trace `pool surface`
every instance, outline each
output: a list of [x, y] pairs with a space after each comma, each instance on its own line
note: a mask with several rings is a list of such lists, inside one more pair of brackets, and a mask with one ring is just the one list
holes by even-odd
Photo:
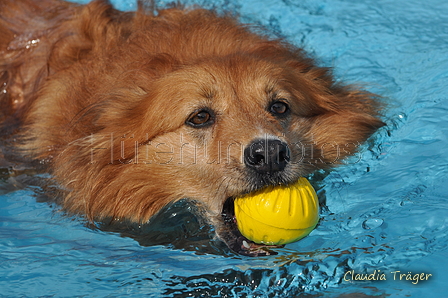
[[[88, 227], [82, 219], [64, 216], [56, 205], [41, 202], [39, 186], [27, 186], [28, 176], [11, 176], [8, 167], [0, 169], [0, 297], [302, 297], [446, 297], [448, 290], [448, 3], [444, 0], [362, 0], [358, 1], [338, 0], [301, 1], [297, 0], [225, 0], [199, 1], [182, 2], [236, 12], [242, 21], [264, 25], [274, 35], [280, 36], [312, 53], [321, 65], [333, 67], [336, 77], [351, 83], [361, 83], [368, 90], [382, 95], [389, 104], [384, 120], [389, 125], [382, 129], [362, 148], [361, 152], [323, 179], [319, 195], [326, 198], [327, 209], [322, 210], [320, 224], [309, 236], [280, 250], [277, 256], [250, 258], [233, 255], [211, 240], [212, 231], [193, 216], [178, 211], [189, 210], [195, 213], [194, 207], [182, 202], [167, 209], [164, 216], [178, 219], [172, 230], [186, 231], [187, 237], [180, 233], [173, 242], [155, 239], [152, 246], [145, 245], [136, 237], [125, 237], [118, 233]], [[135, 1], [117, 0], [114, 5], [123, 10], [135, 10]], [[162, 7], [172, 1], [154, 1]]]

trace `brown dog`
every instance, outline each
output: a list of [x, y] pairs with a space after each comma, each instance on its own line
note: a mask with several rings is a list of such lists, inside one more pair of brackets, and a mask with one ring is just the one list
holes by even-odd
[[190, 198], [204, 204], [210, 219], [220, 218], [224, 203], [228, 199], [270, 185], [290, 183], [318, 169], [331, 167], [350, 154], [378, 128], [384, 124], [378, 119], [379, 104], [372, 94], [335, 83], [328, 70], [317, 66], [298, 49], [284, 42], [256, 34], [230, 17], [220, 17], [210, 11], [173, 8], [160, 11], [155, 15], [142, 9], [134, 13], [119, 12], [103, 1], [95, 1], [85, 6], [53, 0], [3, 0], [0, 4], [0, 93], [1, 118], [3, 122], [17, 121], [22, 125], [23, 147], [30, 158], [43, 161], [65, 193], [62, 205], [67, 211], [86, 215], [90, 221], [109, 219], [145, 222], [168, 203], [183, 198]]

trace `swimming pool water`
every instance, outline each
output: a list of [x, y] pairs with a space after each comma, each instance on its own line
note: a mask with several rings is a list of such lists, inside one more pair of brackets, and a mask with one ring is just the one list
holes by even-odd
[[[164, 216], [175, 220], [189, 237], [178, 236], [172, 245], [156, 238], [151, 246], [142, 245], [131, 237], [123, 237], [118, 233], [87, 227], [82, 219], [63, 215], [55, 205], [39, 202], [39, 187], [23, 187], [29, 177], [24, 175], [12, 177], [7, 167], [0, 170], [0, 297], [293, 297], [301, 295], [332, 297], [446, 297], [448, 273], [448, 185], [448, 4], [445, 0], [373, 1], [319, 0], [315, 1], [281, 0], [234, 0], [190, 1], [186, 4], [198, 3], [205, 7], [236, 12], [243, 22], [257, 23], [312, 53], [322, 65], [334, 67], [335, 75], [345, 81], [363, 83], [366, 89], [381, 94], [389, 104], [385, 117], [388, 127], [382, 129], [362, 148], [361, 152], [324, 178], [318, 195], [326, 199], [327, 210], [323, 210], [320, 224], [307, 238], [286, 246], [276, 257], [246, 258], [230, 254], [210, 239], [212, 231], [190, 216], [178, 211], [190, 208], [195, 213], [194, 207], [182, 202], [167, 209]], [[353, 281], [357, 273], [375, 274], [378, 280], [382, 273], [387, 280]], [[115, 0], [116, 7], [125, 10], [135, 9], [135, 0]], [[432, 274], [427, 281], [415, 280], [419, 273]], [[155, 1], [162, 7], [171, 1]]]

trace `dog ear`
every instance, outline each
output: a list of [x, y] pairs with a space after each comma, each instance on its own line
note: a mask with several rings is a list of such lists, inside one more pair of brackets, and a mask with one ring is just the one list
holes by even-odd
[[114, 17], [117, 15], [117, 11], [109, 4], [105, 1], [94, 1], [82, 7], [78, 7], [75, 18], [69, 16], [65, 22], [60, 24], [54, 29], [52, 34], [58, 37], [52, 46], [52, 50], [49, 62], [49, 66], [56, 71], [66, 69], [84, 57], [88, 55], [93, 51], [98, 51], [102, 52], [108, 50], [108, 39], [118, 38], [120, 32], [113, 24]]
[[338, 164], [346, 157], [355, 153], [359, 146], [371, 136], [376, 130], [385, 125], [380, 118], [380, 114], [381, 106], [379, 97], [371, 93], [348, 86], [331, 86], [325, 94], [314, 94], [319, 104], [324, 108], [323, 112], [314, 117], [309, 134], [319, 152], [320, 157], [318, 161], [330, 166]]
[[38, 88], [48, 75], [47, 62], [55, 35], [52, 33], [59, 23], [73, 15], [72, 7], [76, 5], [51, 0], [33, 1], [23, 1], [5, 0], [0, 2], [0, 110], [0, 122], [8, 117], [8, 122], [22, 121], [30, 104], [36, 97]]
[[382, 101], [379, 96], [363, 90], [359, 87], [337, 83], [333, 79], [330, 69], [316, 66], [311, 59], [302, 60], [302, 55], [299, 59], [289, 60], [288, 65], [293, 68], [296, 79], [300, 78], [300, 89], [295, 92], [305, 92], [312, 102], [318, 106], [312, 116], [308, 119], [309, 128], [304, 137], [314, 145], [314, 162], [319, 163], [324, 167], [338, 164], [344, 158], [355, 153], [360, 144], [367, 140], [376, 130], [385, 125], [381, 120]]
[[316, 117], [310, 130], [309, 135], [315, 145], [315, 149], [319, 151], [316, 161], [323, 164], [330, 166], [339, 164], [344, 158], [355, 153], [359, 146], [365, 141], [379, 128], [385, 125], [380, 119], [368, 113], [355, 111], [342, 111], [340, 112], [329, 112]]
[[36, 98], [38, 90], [49, 74], [67, 68], [92, 51], [98, 42], [107, 43], [103, 40], [115, 35], [111, 31], [115, 27], [109, 24], [118, 13], [104, 1], [95, 1], [83, 7], [73, 3], [52, 0], [30, 1], [25, 0], [20, 2], [12, 0], [5, 0], [0, 3], [0, 85], [2, 89], [0, 95], [0, 120], [10, 117], [21, 122], [27, 113], [27, 109]]

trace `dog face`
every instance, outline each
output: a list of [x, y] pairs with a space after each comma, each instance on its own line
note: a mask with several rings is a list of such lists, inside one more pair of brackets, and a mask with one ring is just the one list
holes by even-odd
[[[231, 196], [236, 196], [269, 185], [293, 182], [310, 171], [310, 165], [303, 162], [303, 145], [307, 137], [293, 127], [302, 122], [302, 131], [308, 131], [310, 127], [309, 119], [319, 110], [305, 92], [298, 90], [297, 79], [284, 68], [265, 60], [244, 56], [235, 56], [205, 61], [197, 65], [186, 67], [167, 75], [158, 81], [156, 85], [167, 86], [161, 93], [161, 99], [153, 98], [148, 100], [146, 109], [147, 113], [143, 118], [154, 122], [154, 111], [158, 111], [161, 117], [168, 117], [164, 121], [170, 121], [169, 132], [159, 134], [145, 145], [148, 153], [148, 163], [158, 163], [178, 173], [179, 183], [177, 187], [185, 190], [185, 197], [197, 198], [207, 203], [209, 208], [217, 213], [221, 211], [224, 200]], [[156, 126], [149, 123], [144, 127]], [[170, 154], [160, 154], [164, 150]]]

